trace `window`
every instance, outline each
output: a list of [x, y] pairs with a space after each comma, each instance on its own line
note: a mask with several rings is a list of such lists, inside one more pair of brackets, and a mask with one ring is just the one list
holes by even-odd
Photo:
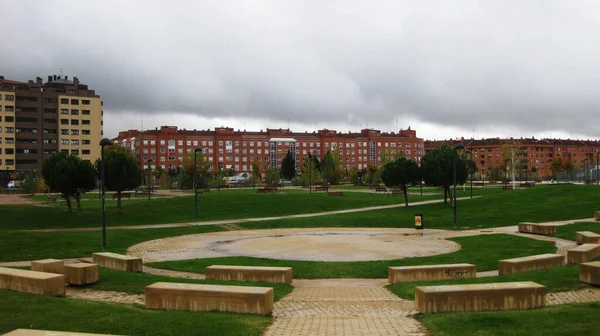
[[14, 107], [12, 106], [5, 106], [5, 112], [14, 112]]
[[85, 105], [90, 105], [90, 100], [82, 100], [82, 104]]
[[90, 154], [90, 150], [82, 150], [82, 154], [85, 155], [89, 155]]
[[71, 135], [79, 135], [79, 130], [71, 130]]
[[62, 140], [61, 141], [61, 145], [67, 145], [69, 144], [69, 140], [68, 139], [64, 139]]
[[79, 150], [77, 149], [73, 149], [75, 150], [71, 150], [71, 154], [74, 155], [79, 155]]
[[193, 146], [198, 146], [198, 141], [193, 141]]
[[74, 105], [79, 105], [79, 100], [77, 99], [71, 99], [71, 104]]
[[71, 111], [71, 115], [79, 115], [79, 110], [77, 109], [72, 109]]
[[69, 120], [67, 119], [61, 119], [61, 125], [67, 125], [69, 124]]
[[90, 115], [90, 110], [82, 110], [82, 115]]
[[165, 140], [160, 140], [160, 145], [164, 145], [163, 146], [165, 145]]
[[91, 144], [90, 140], [82, 140], [82, 144], [85, 145], [90, 145]]
[[187, 143], [186, 144], [187, 146], [191, 146], [191, 141], [189, 140], [185, 142]]
[[69, 99], [65, 98], [61, 98], [61, 99], [60, 103], [63, 104], [69, 104]]
[[79, 140], [71, 140], [71, 145], [79, 145]]
[[5, 133], [14, 133], [14, 128], [12, 127], [5, 127]]
[[148, 140], [144, 140], [143, 143], [143, 145], [148, 145]]
[[85, 135], [90, 135], [90, 130], [82, 130], [82, 134]]
[[219, 146], [223, 146], [223, 141], [219, 141], [218, 144]]
[[183, 145], [183, 140], [178, 140], [178, 145], [181, 146]]
[[254, 142], [250, 142], [250, 146], [254, 146]]
[[67, 135], [69, 134], [69, 130], [67, 129], [61, 129], [60, 132], [61, 135]]
[[151, 140], [150, 143], [150, 145], [154, 146], [156, 143], [156, 141], [155, 140]]
[[79, 125], [79, 120], [75, 119], [72, 119], [71, 121], [71, 125]]
[[82, 125], [90, 125], [90, 120], [82, 120]]
[[61, 109], [61, 115], [67, 115], [69, 114], [69, 110], [67, 109]]

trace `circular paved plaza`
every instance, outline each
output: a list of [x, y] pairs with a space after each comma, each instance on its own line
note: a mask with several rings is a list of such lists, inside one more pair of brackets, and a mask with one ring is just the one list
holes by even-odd
[[128, 254], [139, 256], [148, 261], [159, 261], [232, 256], [244, 256], [277, 259], [323, 261], [353, 261], [386, 260], [426, 256], [449, 253], [460, 249], [460, 244], [444, 239], [461, 234], [440, 230], [428, 230], [424, 233], [411, 229], [351, 228], [311, 228], [309, 229], [279, 229], [232, 231], [208, 233], [167, 238], [150, 241], [133, 246], [128, 250]]

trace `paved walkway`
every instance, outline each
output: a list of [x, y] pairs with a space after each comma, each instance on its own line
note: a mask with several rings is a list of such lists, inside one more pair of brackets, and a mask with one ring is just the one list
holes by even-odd
[[[296, 218], [302, 218], [322, 216], [352, 213], [396, 208], [404, 206], [403, 202], [402, 204], [395, 204], [358, 208], [302, 214], [289, 215], [269, 217], [251, 218], [236, 219], [181, 223], [162, 224], [140, 225], [118, 226], [108, 226], [106, 230], [146, 229], [180, 227], [193, 226], [216, 225], [237, 224], [243, 223]], [[89, 228], [78, 228], [48, 229], [26, 230], [23, 231], [45, 232], [94, 231], [102, 230], [94, 226]], [[429, 200], [417, 202], [409, 203], [410, 206], [414, 206], [440, 203], [444, 200]], [[457, 200], [466, 200], [471, 199], [468, 197], [462, 197]]]

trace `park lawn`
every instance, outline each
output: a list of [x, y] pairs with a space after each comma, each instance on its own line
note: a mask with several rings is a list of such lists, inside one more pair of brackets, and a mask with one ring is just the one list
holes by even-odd
[[599, 317], [600, 303], [592, 303], [561, 305], [539, 309], [506, 311], [455, 313], [429, 314], [417, 315], [417, 319], [426, 327], [432, 336], [462, 336], [466, 335], [485, 336], [527, 336], [536, 335], [553, 336], [576, 335], [599, 335], [600, 321]]
[[388, 285], [387, 288], [400, 297], [405, 299], [414, 300], [415, 287], [420, 286], [432, 286], [449, 285], [472, 284], [506, 282], [525, 281], [532, 281], [538, 283], [547, 287], [549, 292], [557, 292], [570, 291], [590, 287], [583, 283], [579, 282], [579, 265], [568, 265], [568, 266], [544, 270], [540, 270], [522, 273], [491, 277], [449, 280], [411, 282]]
[[576, 232], [581, 231], [589, 231], [594, 232], [600, 234], [600, 222], [588, 222], [584, 223], [578, 223], [566, 225], [558, 226], [556, 232], [552, 235], [555, 237], [575, 241], [576, 239]]
[[[479, 191], [491, 190], [487, 196], [464, 200], [458, 200], [457, 205], [457, 228], [462, 229], [475, 229], [516, 225], [520, 222], [540, 222], [573, 219], [589, 218], [597, 208], [597, 201], [600, 197], [600, 188], [589, 188], [585, 186], [571, 185], [540, 185], [532, 188], [498, 192], [498, 188], [484, 188]], [[436, 203], [431, 204], [372, 211], [317, 217], [296, 218], [238, 224], [247, 228], [347, 227], [390, 227], [407, 228], [414, 227], [414, 213], [423, 213], [425, 229], [453, 229], [453, 223], [452, 208], [450, 204]], [[415, 201], [415, 196], [410, 196], [411, 200]]]
[[[11, 230], [0, 230], [0, 261], [11, 261], [34, 260], [50, 258], [62, 259], [66, 258], [89, 257], [92, 253], [102, 251], [101, 231], [67, 232], [31, 232]], [[128, 247], [146, 241], [166, 237], [209, 232], [222, 231], [222, 227], [212, 226], [196, 226], [153, 229], [111, 230], [107, 230], [107, 251], [124, 254]]]
[[[116, 202], [107, 202], [107, 225], [113, 226], [193, 222], [214, 220], [268, 217], [367, 207], [379, 205], [389, 205], [403, 202], [403, 197], [390, 197], [380, 194], [356, 193], [347, 193], [342, 197], [333, 197], [321, 192], [312, 194], [301, 193], [258, 194], [253, 190], [230, 190], [219, 194], [215, 191], [199, 196], [199, 218], [194, 218], [194, 197], [181, 197], [154, 199], [150, 201], [140, 200], [123, 201], [123, 214], [117, 214]], [[96, 200], [82, 201], [83, 215], [78, 217], [75, 213], [67, 213], [64, 206], [36, 207], [25, 205], [0, 205], [1, 214], [0, 229], [24, 230], [31, 229], [94, 227], [99, 227], [101, 222], [100, 201]], [[423, 196], [411, 196], [412, 201], [432, 199], [433, 196], [425, 195]]]
[[107, 290], [134, 293], [137, 294], [144, 294], [145, 287], [157, 282], [187, 283], [200, 284], [230, 285], [264, 287], [272, 287], [274, 291], [274, 299], [276, 302], [291, 292], [293, 288], [291, 285], [277, 283], [255, 282], [224, 281], [212, 280], [203, 280], [179, 278], [141, 273], [126, 272], [100, 268], [100, 280], [96, 283], [85, 287], [92, 288], [102, 290]]
[[196, 312], [147, 310], [142, 306], [138, 305], [98, 302], [57, 297], [52, 297], [16, 292], [5, 290], [0, 290], [0, 317], [0, 334], [6, 333], [15, 329], [21, 328], [107, 334], [113, 334], [137, 336], [179, 336], [183, 335], [198, 336], [243, 336], [250, 335], [259, 336], [271, 322], [272, 318], [268, 316], [215, 312]]
[[427, 257], [355, 262], [326, 262], [270, 259], [247, 257], [225, 257], [149, 263], [148, 266], [167, 269], [200, 273], [204, 273], [205, 267], [212, 265], [235, 265], [258, 266], [292, 267], [295, 278], [313, 279], [318, 278], [387, 278], [388, 267], [393, 266], [462, 263], [471, 263], [476, 265], [478, 271], [485, 271], [497, 269], [497, 260], [547, 253], [554, 253], [557, 249], [550, 243], [522, 237], [502, 234], [493, 234], [480, 236], [460, 237], [450, 239], [460, 244], [462, 248], [458, 251], [451, 253]]

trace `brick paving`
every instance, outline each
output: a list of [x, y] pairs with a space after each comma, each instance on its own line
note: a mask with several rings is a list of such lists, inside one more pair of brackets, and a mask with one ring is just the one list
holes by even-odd
[[266, 331], [264, 336], [289, 335], [342, 335], [346, 336], [363, 335], [404, 335], [423, 336], [427, 334], [426, 329], [415, 319], [411, 316], [417, 313], [413, 301], [406, 300], [399, 298], [383, 287], [387, 283], [387, 279], [326, 279], [322, 280], [295, 280], [293, 284], [295, 288], [290, 294], [275, 304], [273, 314], [275, 321]]
[[143, 268], [143, 272], [149, 274], [165, 276], [179, 278], [192, 279], [196, 279], [201, 280], [205, 279], [205, 275], [203, 274], [189, 272], [177, 271], [162, 269], [154, 268], [144, 265]]
[[113, 291], [109, 291], [99, 290], [87, 288], [81, 288], [68, 286], [66, 289], [66, 297], [75, 299], [79, 299], [97, 301], [121, 303], [134, 304], [139, 304], [144, 305], [144, 295]]
[[592, 287], [574, 291], [551, 293], [547, 294], [546, 303], [549, 306], [565, 304], [578, 303], [595, 302], [600, 301], [600, 288], [596, 287]]

